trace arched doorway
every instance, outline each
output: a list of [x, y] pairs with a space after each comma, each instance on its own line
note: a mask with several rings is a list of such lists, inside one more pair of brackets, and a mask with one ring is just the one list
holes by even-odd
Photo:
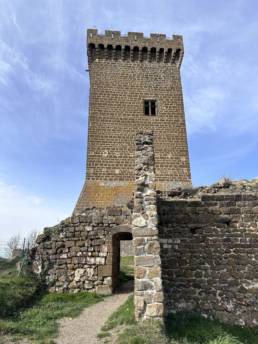
[[121, 268], [121, 254], [120, 245], [121, 241], [127, 241], [132, 240], [131, 226], [120, 226], [116, 228], [115, 228], [113, 232], [112, 233], [112, 282], [112, 292], [114, 292], [122, 282], [121, 280], [121, 276], [120, 272]]

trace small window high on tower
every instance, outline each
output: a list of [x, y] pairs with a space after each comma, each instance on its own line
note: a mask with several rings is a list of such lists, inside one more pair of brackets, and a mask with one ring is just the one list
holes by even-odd
[[144, 100], [144, 114], [147, 116], [156, 116], [157, 114], [157, 102], [158, 101], [150, 99], [152, 100]]

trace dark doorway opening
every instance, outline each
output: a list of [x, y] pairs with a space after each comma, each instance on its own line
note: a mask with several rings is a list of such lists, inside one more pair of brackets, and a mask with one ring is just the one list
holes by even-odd
[[[128, 232], [120, 232], [113, 235], [112, 240], [112, 290], [113, 292], [125, 285], [129, 288], [133, 288], [134, 269], [133, 265], [134, 263], [133, 256], [132, 252], [130, 256], [122, 254], [127, 241], [129, 245], [132, 240], [132, 234]], [[123, 247], [121, 251], [121, 246]], [[121, 244], [122, 241], [122, 245]]]

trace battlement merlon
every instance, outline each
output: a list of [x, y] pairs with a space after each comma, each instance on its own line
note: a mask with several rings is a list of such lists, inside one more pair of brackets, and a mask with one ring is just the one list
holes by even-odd
[[116, 31], [106, 30], [104, 35], [98, 33], [98, 29], [87, 29], [87, 41], [89, 64], [99, 58], [112, 59], [116, 60], [120, 59], [129, 59], [135, 61], [139, 60], [140, 61], [148, 60], [152, 62], [156, 62], [175, 63], [179, 68], [181, 65], [184, 52], [183, 37], [180, 35], [173, 35], [171, 39], [167, 38], [165, 34], [151, 33], [149, 37], [144, 37], [144, 34], [139, 32], [128, 32], [127, 36], [121, 36], [121, 31]]

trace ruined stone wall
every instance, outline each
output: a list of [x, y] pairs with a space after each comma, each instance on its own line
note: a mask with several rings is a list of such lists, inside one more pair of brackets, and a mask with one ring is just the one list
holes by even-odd
[[[87, 178], [75, 210], [76, 214], [86, 207], [105, 207], [114, 204], [119, 205], [124, 204], [131, 199], [134, 188], [135, 138], [137, 132], [141, 131], [155, 130], [156, 179], [159, 189], [169, 190], [173, 184], [191, 184], [191, 180], [188, 153], [180, 72], [180, 66], [183, 56], [183, 42], [181, 36], [173, 36], [172, 40], [163, 35], [153, 35], [149, 38], [145, 38], [141, 33], [129, 33], [127, 37], [122, 37], [118, 31], [107, 31], [105, 35], [98, 34], [96, 30], [88, 30], [88, 55], [89, 61], [90, 95], [87, 168]], [[144, 116], [144, 103], [145, 99], [154, 99], [157, 103], [157, 116]]]
[[101, 293], [111, 293], [116, 287], [118, 271], [114, 271], [112, 264], [114, 257], [114, 244], [113, 240], [117, 233], [131, 233], [131, 227], [129, 226], [131, 219], [131, 213], [129, 209], [125, 207], [113, 207], [106, 209], [89, 209], [78, 216], [73, 216], [63, 221], [57, 226], [45, 229], [43, 234], [37, 238], [38, 245], [34, 262], [34, 271], [41, 274], [50, 291], [55, 292], [61, 292], [68, 291], [73, 292], [85, 290], [94, 291]]
[[157, 207], [156, 201], [155, 178], [154, 161], [153, 138], [153, 133], [138, 133], [136, 140], [136, 163], [135, 167], [136, 173], [136, 187], [134, 197], [134, 205], [132, 219], [132, 225], [133, 241], [135, 256], [135, 296], [134, 300], [135, 308], [135, 316], [137, 320], [140, 319], [144, 320], [149, 318], [162, 319], [164, 314], [163, 295], [163, 290], [161, 276], [160, 246], [158, 234]]
[[59, 292], [88, 290], [103, 293], [110, 293], [115, 290], [118, 281], [120, 248], [119, 244], [121, 240], [133, 240], [135, 275], [134, 297], [136, 319], [160, 319], [169, 312], [192, 311], [230, 323], [252, 326], [257, 326], [258, 322], [258, 181], [248, 183], [244, 181], [233, 183], [227, 180], [210, 187], [177, 189], [167, 192], [157, 190], [155, 181], [154, 144], [153, 131], [136, 135], [135, 186], [132, 213], [127, 206], [119, 206], [100, 209], [95, 208], [83, 210], [80, 215], [71, 217], [52, 228], [47, 228], [37, 240], [38, 245], [34, 262], [34, 270], [41, 274], [50, 290]]
[[159, 223], [159, 238], [161, 247], [162, 277], [165, 299], [165, 307], [167, 312], [185, 311], [194, 311], [231, 323], [254, 326], [258, 324], [258, 192], [242, 192], [233, 193], [226, 189], [222, 192], [201, 195], [196, 198], [187, 197], [183, 199], [178, 198], [160, 198], [158, 203]]

